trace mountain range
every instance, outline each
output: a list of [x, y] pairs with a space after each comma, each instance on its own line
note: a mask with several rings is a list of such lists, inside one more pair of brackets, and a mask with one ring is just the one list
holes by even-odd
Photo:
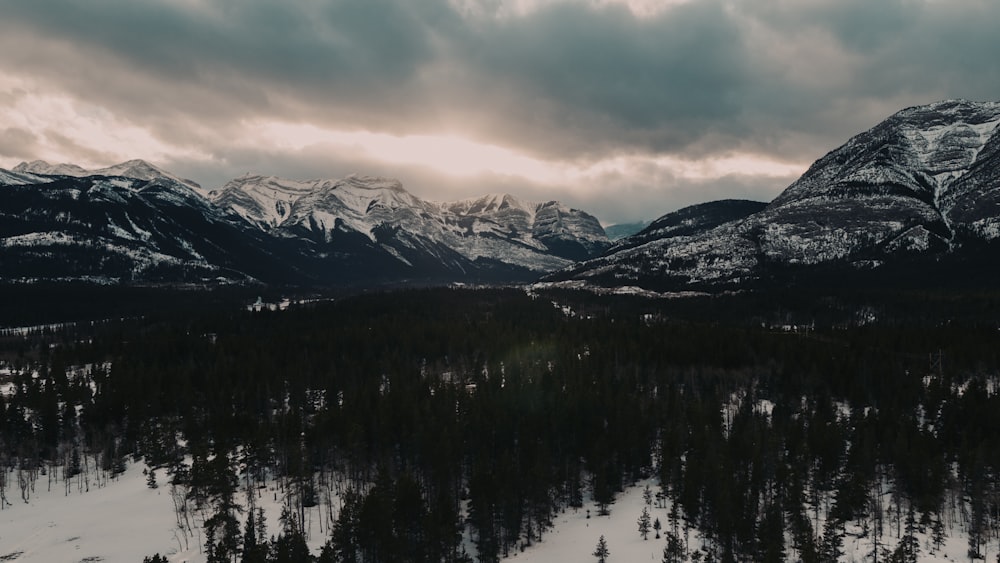
[[708, 202], [666, 214], [630, 236], [611, 242], [595, 217], [557, 202], [531, 203], [503, 193], [448, 203], [426, 201], [410, 193], [396, 180], [353, 175], [342, 179], [301, 181], [247, 174], [211, 191], [138, 159], [99, 170], [36, 161], [0, 171], [0, 281], [83, 280], [104, 283], [261, 283], [334, 286], [345, 285], [534, 281], [610, 287], [637, 286], [652, 290], [733, 289], [863, 278], [887, 283], [949, 275], [954, 279], [977, 278], [991, 284], [1000, 246], [1000, 103], [951, 100], [902, 110], [817, 160], [807, 172], [770, 203], [736, 200]]
[[504, 193], [451, 203], [428, 202], [409, 193], [395, 180], [360, 176], [303, 182], [247, 174], [211, 191], [138, 159], [106, 168], [91, 171], [71, 164], [23, 163], [10, 170], [0, 170], [0, 276], [4, 281], [81, 280], [102, 283], [245, 283], [339, 285], [533, 280], [541, 274], [599, 254], [610, 244], [595, 217], [556, 202], [530, 203]]
[[906, 282], [900, 276], [979, 276], [985, 279], [993, 273], [1000, 227], [1000, 103], [951, 100], [903, 110], [822, 157], [769, 204], [740, 201], [717, 201], [690, 207], [661, 217], [637, 234], [616, 242], [605, 254], [549, 275], [548, 281], [585, 283], [600, 286], [635, 285], [649, 289], [743, 288], [800, 282], [836, 283], [862, 278], [890, 283]]

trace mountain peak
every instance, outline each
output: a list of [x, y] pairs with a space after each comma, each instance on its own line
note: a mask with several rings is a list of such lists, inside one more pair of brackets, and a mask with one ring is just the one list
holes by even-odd
[[86, 170], [76, 165], [67, 163], [57, 164], [51, 164], [43, 160], [36, 160], [29, 162], [22, 162], [13, 168], [13, 172], [47, 175], [76, 176], [83, 176], [87, 174]]
[[75, 177], [98, 176], [118, 176], [148, 181], [160, 178], [166, 178], [194, 188], [201, 189], [196, 182], [180, 178], [142, 159], [132, 159], [108, 167], [88, 170], [74, 164], [65, 163], [59, 164], [51, 164], [42, 160], [21, 163], [14, 167], [13, 172], [25, 174], [33, 174], [49, 176], [68, 176]]
[[558, 275], [568, 279], [588, 280], [604, 284], [636, 283], [640, 285], [690, 288], [694, 284], [733, 286], [796, 275], [822, 263], [825, 272], [910, 264], [920, 253], [932, 264], [943, 255], [964, 253], [963, 247], [980, 248], [984, 241], [1000, 238], [1000, 116], [1000, 103], [947, 100], [901, 110], [818, 160], [763, 210], [737, 203], [734, 209], [752, 212], [731, 222], [699, 221], [702, 211], [712, 210], [711, 217], [727, 218], [716, 210], [694, 207], [657, 219], [647, 230], [616, 246], [613, 251]]
[[173, 178], [172, 175], [144, 160], [140, 159], [133, 159], [105, 168], [91, 171], [93, 174], [121, 176], [143, 180], [150, 180], [161, 177]]
[[943, 125], [954, 125], [959, 124], [978, 125], [993, 122], [1000, 120], [1000, 102], [980, 102], [961, 99], [950, 99], [919, 106], [909, 107], [898, 112], [881, 125], [890, 125], [901, 121], [914, 127], [925, 129]]
[[540, 206], [536, 203], [522, 200], [516, 196], [506, 193], [490, 193], [483, 196], [443, 204], [455, 213], [468, 214], [494, 213], [506, 210], [520, 210], [532, 217]]
[[907, 108], [898, 113], [903, 113], [916, 110], [931, 111], [936, 111], [944, 113], [953, 113], [963, 111], [975, 111], [996, 109], [1000, 107], [1000, 102], [990, 101], [976, 101], [960, 98], [953, 98], [936, 101], [928, 104]]

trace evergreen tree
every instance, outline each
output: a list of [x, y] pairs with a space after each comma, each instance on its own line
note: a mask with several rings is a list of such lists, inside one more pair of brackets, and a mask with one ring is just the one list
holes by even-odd
[[251, 509], [248, 514], [244, 529], [243, 538], [243, 547], [240, 563], [267, 563], [268, 548], [263, 532], [265, 528], [263, 510], [259, 508], [257, 514]]
[[687, 558], [683, 543], [675, 531], [669, 531], [665, 533], [667, 541], [663, 553], [662, 563], [683, 563]]
[[638, 531], [645, 541], [648, 539], [648, 534], [651, 528], [651, 518], [647, 507], [644, 506], [641, 515], [637, 521], [638, 527]]
[[938, 550], [942, 548], [945, 538], [945, 528], [942, 515], [938, 512], [934, 517], [932, 524], [932, 542], [935, 550]]
[[900, 542], [889, 558], [890, 563], [915, 563], [918, 561], [919, 547], [919, 542], [913, 535], [904, 535], [900, 540]]
[[269, 563], [309, 563], [312, 559], [304, 537], [287, 507], [283, 507], [280, 519], [283, 525], [282, 530], [278, 537], [271, 542]]
[[917, 529], [915, 519], [914, 510], [912, 504], [908, 509], [904, 534], [889, 560], [893, 563], [916, 563], [920, 549], [919, 542], [915, 536]]
[[359, 509], [359, 494], [349, 490], [343, 497], [343, 506], [334, 525], [330, 536], [324, 548], [324, 552], [329, 551], [337, 562], [344, 563], [359, 563], [359, 548], [357, 538], [357, 513]]
[[209, 563], [225, 563], [236, 561], [240, 552], [241, 540], [238, 522], [229, 510], [222, 509], [205, 522], [207, 559]]
[[[783, 514], [779, 503], [775, 502], [765, 508], [757, 533], [757, 555], [756, 560], [768, 563], [775, 563], [784, 561], [786, 557], [785, 548], [784, 525]], [[836, 562], [836, 557], [828, 560]]]
[[823, 561], [837, 561], [844, 555], [843, 546], [845, 531], [844, 526], [844, 522], [836, 518], [831, 518], [826, 523], [823, 531], [823, 535], [819, 551], [821, 557]]
[[595, 550], [592, 555], [596, 557], [599, 563], [606, 563], [608, 558], [610, 555], [610, 551], [608, 547], [604, 536], [601, 535], [597, 544]]

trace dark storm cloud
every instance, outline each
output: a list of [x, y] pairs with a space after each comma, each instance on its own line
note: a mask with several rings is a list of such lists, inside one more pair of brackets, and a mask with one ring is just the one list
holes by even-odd
[[[825, 49], [849, 61], [835, 82], [823, 84], [825, 90], [815, 90], [797, 81], [777, 84], [792, 87], [785, 100], [811, 93], [812, 107], [844, 107], [838, 111], [841, 120], [859, 132], [906, 105], [923, 104], [945, 98], [1000, 100], [1000, 73], [992, 60], [1000, 48], [1000, 35], [995, 32], [996, 22], [1000, 21], [1000, 3], [975, 0], [888, 0], [876, 2], [865, 0], [825, 0], [803, 3], [786, 0], [765, 1], [772, 8], [754, 15], [760, 21], [773, 17], [767, 24], [775, 37], [804, 30], [810, 32], [801, 42], [828, 34], [831, 40]], [[828, 60], [819, 58], [814, 72], [817, 76], [831, 71]], [[797, 115], [805, 126], [813, 126], [815, 120], [809, 118], [820, 111], [807, 111]], [[837, 114], [822, 117], [824, 123], [833, 123]], [[771, 67], [783, 61], [766, 61]]]
[[636, 149], [653, 151], [680, 150], [718, 131], [731, 131], [740, 110], [738, 93], [750, 80], [739, 28], [727, 19], [721, 5], [710, 1], [683, 5], [650, 19], [638, 19], [622, 5], [597, 9], [564, 3], [544, 7], [526, 18], [481, 22], [477, 38], [459, 64], [463, 85], [482, 95], [500, 118], [486, 123], [486, 127], [516, 142], [530, 145], [538, 152], [562, 156]]
[[[190, 168], [221, 166], [220, 175], [247, 171], [277, 173], [323, 163], [322, 157], [289, 149], [233, 149], [250, 123], [269, 120], [310, 123], [322, 128], [405, 134], [452, 133], [549, 159], [586, 164], [609, 156], [698, 158], [741, 151], [805, 165], [901, 108], [945, 98], [1000, 99], [1000, 69], [992, 60], [1000, 49], [1000, 3], [977, 0], [691, 0], [639, 17], [621, 3], [574, 0], [543, 2], [519, 14], [497, 0], [463, 0], [461, 9], [447, 0], [319, 0], [299, 3], [270, 0], [46, 0], [6, 0], [0, 11], [0, 72], [28, 77], [41, 87], [107, 110], [120, 122], [148, 129], [158, 140], [205, 156], [176, 161]], [[668, 211], [690, 202], [687, 193], [703, 192], [707, 200], [727, 190], [748, 195], [772, 193], [771, 178], [732, 177], [709, 181], [643, 175], [614, 181]], [[376, 174], [374, 158], [346, 153], [326, 156], [353, 171]], [[394, 170], [411, 173], [431, 189], [450, 194], [451, 179], [432, 179], [418, 168], [396, 166]], [[209, 186], [210, 180], [187, 172]], [[501, 187], [507, 178], [492, 179]]]
[[0, 129], [0, 155], [9, 156], [13, 158], [28, 159], [32, 157], [37, 145], [37, 136], [33, 133], [24, 129], [15, 127], [8, 127], [10, 128]]
[[377, 108], [397, 116], [402, 108], [384, 108], [381, 104], [400, 101], [399, 92], [420, 93], [405, 87], [422, 63], [433, 58], [426, 20], [431, 18], [431, 9], [418, 13], [406, 3], [371, 0], [356, 0], [313, 3], [230, 1], [209, 3], [54, 0], [46, 3], [14, 0], [5, 7], [2, 26], [8, 31], [4, 59], [21, 71], [46, 74], [48, 79], [68, 87], [77, 95], [106, 103], [137, 118], [179, 113], [211, 121], [270, 115], [298, 117], [311, 113], [319, 117], [371, 112]]
[[45, 74], [47, 79], [95, 103], [102, 103], [154, 127], [165, 138], [177, 143], [197, 121], [223, 126], [235, 119], [266, 116], [401, 133], [420, 131], [434, 125], [470, 131], [479, 138], [555, 156], [573, 158], [599, 151], [634, 150], [680, 150], [718, 134], [732, 135], [739, 127], [740, 93], [752, 78], [738, 28], [718, 2], [706, 1], [679, 6], [650, 19], [637, 18], [623, 6], [594, 7], [573, 3], [556, 3], [521, 17], [466, 19], [447, 1], [340, 0], [310, 4], [245, 1], [159, 3], [101, 0], [95, 2], [12, 0], [5, 9], [3, 65], [18, 71]]
[[66, 153], [76, 154], [88, 161], [97, 162], [109, 162], [114, 160], [115, 155], [82, 144], [71, 138], [64, 135], [58, 131], [49, 129], [44, 132], [45, 139]]

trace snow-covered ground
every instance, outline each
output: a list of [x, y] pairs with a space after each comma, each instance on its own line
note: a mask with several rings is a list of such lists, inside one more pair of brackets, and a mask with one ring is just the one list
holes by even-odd
[[[569, 509], [555, 518], [553, 529], [546, 533], [542, 541], [527, 548], [522, 552], [511, 555], [507, 560], [513, 563], [591, 562], [597, 559], [592, 555], [601, 536], [604, 535], [610, 554], [608, 563], [621, 562], [638, 563], [644, 561], [661, 561], [665, 542], [663, 538], [655, 539], [655, 532], [650, 532], [646, 541], [639, 535], [637, 522], [645, 504], [642, 491], [647, 483], [654, 492], [659, 489], [654, 482], [641, 482], [622, 493], [610, 507], [610, 516], [597, 516], [597, 505], [589, 505], [577, 510]], [[650, 507], [650, 518], [659, 518], [663, 527], [667, 526], [667, 510]], [[692, 542], [692, 547], [699, 547], [700, 543]]]
[[[68, 488], [60, 476], [48, 488], [48, 476], [39, 476], [26, 504], [21, 498], [15, 471], [8, 473], [7, 503], [0, 512], [0, 561], [51, 563], [56, 562], [108, 562], [139, 563], [146, 557], [158, 553], [167, 557], [173, 563], [203, 563], [206, 558], [202, 551], [204, 537], [201, 527], [207, 515], [191, 514], [196, 533], [186, 536], [178, 527], [170, 488], [164, 470], [156, 471], [158, 486], [155, 490], [148, 487], [144, 463], [129, 463], [126, 471], [115, 478], [98, 484], [92, 476], [88, 487], [75, 477]], [[273, 489], [273, 484], [259, 492], [257, 506], [264, 508], [269, 534], [278, 535], [282, 494]], [[307, 517], [308, 546], [317, 554], [326, 538], [313, 523], [319, 519]]]
[[[642, 492], [647, 484], [654, 492], [659, 489], [654, 481], [646, 481], [629, 488], [619, 496], [610, 508], [611, 514], [605, 517], [597, 516], [596, 506], [590, 506], [577, 510], [568, 510], [555, 518], [555, 527], [543, 537], [543, 541], [526, 548], [523, 552], [513, 554], [506, 560], [515, 563], [591, 562], [598, 560], [592, 555], [601, 536], [605, 537], [610, 552], [609, 563], [625, 562], [662, 561], [666, 539], [663, 533], [658, 540], [652, 531], [646, 541], [639, 535], [637, 522], [645, 504]], [[963, 531], [952, 528], [946, 531], [947, 535], [941, 548], [932, 552], [933, 547], [930, 530], [916, 534], [920, 547], [918, 562], [948, 561], [971, 561], [967, 555], [967, 538]], [[839, 560], [852, 563], [872, 560], [868, 555], [872, 551], [871, 535], [862, 538], [858, 526], [848, 526], [844, 544], [844, 556]], [[881, 543], [891, 552], [900, 541], [895, 529], [887, 521]], [[665, 532], [668, 528], [668, 508], [657, 508], [655, 502], [649, 509], [651, 518], [660, 520]], [[688, 537], [688, 553], [702, 549], [701, 535], [692, 529]], [[997, 543], [988, 543], [983, 550], [987, 561], [997, 556]], [[798, 556], [791, 547], [791, 538], [787, 536], [785, 550], [788, 561], [798, 561]], [[588, 519], [587, 507], [591, 513]]]
[[[123, 474], [112, 480], [98, 484], [92, 477], [88, 491], [78, 478], [67, 488], [61, 479], [48, 486], [48, 477], [40, 476], [27, 503], [22, 501], [16, 483], [16, 472], [8, 472], [7, 504], [0, 512], [0, 561], [33, 562], [141, 562], [144, 557], [157, 553], [167, 556], [172, 563], [203, 563], [206, 559], [200, 548], [204, 538], [200, 529], [185, 539], [177, 526], [170, 489], [163, 472], [157, 472], [159, 488], [147, 488], [144, 463], [131, 463]], [[609, 563], [624, 562], [661, 561], [666, 540], [652, 532], [644, 541], [638, 531], [637, 521], [645, 505], [643, 490], [647, 484], [654, 492], [658, 489], [654, 481], [645, 481], [627, 489], [611, 506], [610, 516], [598, 516], [596, 506], [589, 504], [579, 509], [568, 509], [555, 517], [555, 527], [546, 533], [543, 540], [510, 555], [506, 560], [511, 563], [596, 562], [592, 554], [600, 537], [604, 535], [610, 552]], [[916, 534], [920, 545], [919, 561], [968, 561], [966, 536], [958, 528], [949, 528], [942, 548], [932, 554], [930, 532]], [[857, 538], [854, 527], [848, 526], [842, 561], [853, 562], [867, 561], [871, 547], [870, 538]], [[265, 508], [269, 534], [277, 534], [282, 494], [269, 487], [259, 493], [259, 505]], [[308, 543], [315, 555], [324, 542], [326, 534], [313, 525]], [[657, 506], [655, 502], [649, 509], [651, 518], [660, 520], [665, 532], [668, 528], [668, 509]], [[899, 541], [894, 528], [887, 523], [882, 542], [891, 551]], [[688, 552], [702, 548], [699, 534], [692, 530], [688, 537]], [[986, 545], [987, 561], [997, 555], [996, 542]], [[798, 560], [788, 538], [785, 549], [789, 561]], [[197, 513], [194, 517], [196, 529], [204, 521]]]
[[[90, 483], [89, 490], [81, 491], [74, 481], [68, 493], [61, 479], [48, 490], [48, 477], [41, 476], [35, 484], [35, 490], [26, 504], [21, 498], [16, 486], [8, 487], [8, 504], [0, 513], [0, 560], [23, 562], [141, 562], [144, 557], [157, 552], [177, 554], [171, 561], [192, 560], [189, 553], [178, 553], [173, 506], [168, 488], [148, 489], [142, 472], [143, 464], [132, 464], [125, 473], [99, 487], [95, 481]], [[10, 472], [7, 479], [16, 480], [15, 472]]]

